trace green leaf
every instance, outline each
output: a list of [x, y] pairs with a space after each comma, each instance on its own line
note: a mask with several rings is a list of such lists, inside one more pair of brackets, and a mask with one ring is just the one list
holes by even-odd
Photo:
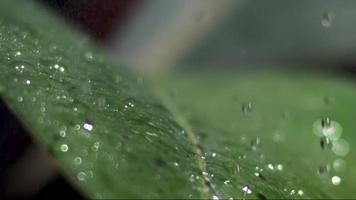
[[[0, 13], [0, 85], [1, 97], [36, 140], [50, 152], [64, 176], [89, 198], [211, 198], [215, 197], [230, 198], [331, 198], [338, 197], [349, 198], [355, 196], [352, 189], [356, 175], [352, 169], [355, 165], [353, 148], [355, 139], [352, 133], [356, 125], [352, 121], [354, 113], [350, 107], [356, 100], [353, 82], [325, 75], [321, 78], [315, 74], [265, 73], [239, 74], [228, 72], [196, 74], [189, 72], [174, 75], [166, 74], [148, 81], [111, 61], [103, 51], [93, 45], [82, 35], [73, 31], [60, 20], [28, 1], [6, 1], [1, 2]], [[341, 141], [347, 141], [351, 150], [346, 156], [336, 156], [332, 149], [320, 149], [321, 117], [328, 117], [332, 120], [331, 127], [342, 127], [342, 139], [334, 140], [334, 145]], [[336, 158], [341, 159], [346, 163], [345, 169], [331, 167]], [[330, 172], [321, 176], [316, 173], [320, 167], [325, 167], [331, 165]], [[341, 177], [341, 184], [336, 186], [330, 181], [333, 176]], [[149, 85], [154, 84], [153, 90]]]

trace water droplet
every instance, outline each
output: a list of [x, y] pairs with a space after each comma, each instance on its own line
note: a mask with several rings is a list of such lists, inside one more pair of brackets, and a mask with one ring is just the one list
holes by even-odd
[[243, 191], [245, 195], [248, 194], [252, 194], [252, 191], [248, 185], [246, 185], [242, 188], [242, 192]]
[[176, 168], [177, 166], [178, 168], [179, 164], [178, 162], [174, 162], [173, 164]]
[[303, 196], [304, 194], [305, 193], [301, 190], [298, 190], [297, 194], [300, 196]]
[[60, 130], [59, 135], [64, 138], [65, 136], [66, 138], [66, 131], [64, 130]]
[[78, 124], [76, 124], [74, 128], [76, 130], [80, 130], [80, 125]]
[[342, 133], [342, 127], [338, 122], [334, 121], [332, 121], [328, 118], [323, 118], [321, 119], [316, 121], [313, 125], [313, 130], [314, 134], [320, 137], [324, 136], [332, 140], [335, 140], [340, 138]]
[[23, 54], [19, 51], [18, 51], [13, 54], [16, 56], [21, 56]]
[[67, 152], [69, 148], [67, 144], [63, 144], [60, 146], [60, 150], [63, 152]]
[[77, 179], [80, 181], [85, 181], [87, 176], [88, 175], [84, 172], [79, 172], [77, 175]]
[[23, 102], [23, 97], [22, 96], [18, 96], [17, 99], [18, 102]]
[[220, 200], [218, 196], [214, 195], [213, 198], [213, 200]]
[[341, 181], [341, 178], [338, 176], [333, 176], [331, 179], [332, 184], [336, 186], [339, 185], [340, 185]]
[[326, 12], [322, 14], [321, 19], [321, 25], [326, 28], [331, 28], [329, 27], [333, 26], [335, 18], [335, 16], [336, 16], [334, 12], [328, 11], [330, 12]]
[[268, 164], [267, 167], [268, 169], [273, 170], [274, 170], [274, 166], [272, 164]]
[[278, 164], [277, 166], [277, 170], [282, 171], [283, 171], [283, 167], [284, 168], [282, 164]]
[[326, 177], [329, 173], [330, 169], [329, 165], [323, 165], [325, 166], [320, 166], [318, 169], [318, 175], [321, 177]]
[[31, 84], [31, 81], [30, 80], [26, 80], [26, 84], [29, 85]]
[[346, 161], [342, 159], [335, 159], [333, 163], [333, 167], [335, 171], [339, 172], [343, 171], [346, 167]]
[[252, 103], [250, 102], [246, 103], [245, 102], [242, 106], [242, 110], [245, 115], [246, 115], [251, 113], [253, 108], [252, 107]]
[[349, 150], [349, 145], [347, 141], [343, 139], [339, 139], [339, 140], [334, 141], [332, 148], [332, 150], [336, 155], [341, 156], [346, 156], [348, 154]]
[[75, 157], [73, 160], [74, 165], [80, 165], [82, 162], [82, 158], [80, 157]]
[[326, 117], [324, 118], [322, 118], [321, 121], [321, 126], [324, 128], [329, 128], [331, 124], [331, 122], [330, 118]]
[[96, 152], [96, 150], [97, 152], [100, 146], [100, 143], [99, 142], [95, 142], [92, 147], [92, 150]]
[[86, 52], [85, 52], [84, 56], [87, 61], [93, 61], [94, 57], [92, 52], [88, 51]]
[[332, 144], [332, 143], [331, 139], [330, 139], [326, 137], [322, 137], [320, 140], [320, 145], [323, 150], [330, 149], [331, 149], [333, 145]]
[[59, 70], [60, 72], [64, 72], [65, 70], [65, 68], [64, 67], [60, 67]]
[[212, 153], [212, 157], [216, 157], [216, 153], [214, 153], [216, 152]]
[[259, 137], [256, 138], [252, 140], [251, 141], [251, 146], [252, 150], [256, 151], [260, 149], [261, 145], [261, 142]]
[[86, 131], [90, 131], [89, 132], [93, 130], [94, 127], [93, 122], [89, 121], [86, 121], [83, 126], [83, 127]]
[[224, 183], [226, 185], [230, 184], [230, 180], [225, 180]]

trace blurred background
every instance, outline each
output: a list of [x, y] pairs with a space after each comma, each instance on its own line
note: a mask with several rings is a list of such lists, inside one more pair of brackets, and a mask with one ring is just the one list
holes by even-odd
[[[312, 67], [318, 69], [351, 75], [356, 74], [354, 51], [356, 50], [356, 28], [354, 18], [356, 14], [356, 1], [348, 0], [341, 1], [327, 0], [303, 0], [295, 1], [275, 0], [267, 1], [245, 0], [106, 0], [31, 0], [36, 1], [61, 16], [71, 24], [85, 33], [100, 45], [107, 49], [119, 63], [150, 73], [174, 67], [195, 69], [208, 68], [235, 68], [239, 70], [256, 69], [271, 66], [298, 68]], [[30, 138], [12, 116], [7, 116], [8, 111], [6, 107], [0, 106], [1, 113], [5, 113], [0, 119], [1, 130], [16, 129], [16, 134], [10, 138], [1, 138], [8, 136], [0, 133], [0, 151], [11, 153], [1, 155], [0, 175], [6, 170], [13, 183], [19, 183], [14, 174], [18, 174], [19, 170], [7, 168], [15, 163], [26, 163], [28, 170], [42, 175], [37, 181], [25, 182], [17, 188], [9, 182], [8, 186], [0, 185], [1, 188], [15, 188], [13, 192], [20, 196], [51, 197], [56, 194], [60, 197], [80, 197], [77, 191], [73, 190], [66, 181], [55, 172], [50, 165], [45, 167], [37, 165], [48, 158], [29, 142]], [[16, 177], [23, 180], [27, 173], [23, 172]], [[0, 198], [4, 195], [0, 189]], [[24, 194], [17, 194], [20, 190]]]
[[99, 43], [108, 48], [121, 63], [147, 71], [154, 71], [172, 67], [206, 68], [223, 67], [246, 68], [276, 65], [310, 66], [345, 70], [353, 72], [354, 59], [353, 52], [356, 48], [356, 29], [354, 20], [356, 2], [351, 0], [340, 1], [326, 0], [309, 0], [291, 1], [276, 0], [265, 2], [254, 0], [224, 0], [220, 1], [208, 0], [118, 0], [78, 0], [74, 1], [58, 0], [37, 0], [64, 17], [71, 23], [87, 33]]

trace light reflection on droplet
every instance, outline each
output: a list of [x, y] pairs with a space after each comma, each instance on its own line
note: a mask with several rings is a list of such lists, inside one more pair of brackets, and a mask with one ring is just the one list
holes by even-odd
[[77, 179], [80, 181], [85, 181], [86, 180], [86, 176], [87, 176], [85, 172], [79, 172], [77, 175]]
[[23, 97], [22, 96], [18, 96], [17, 99], [18, 102], [23, 102]]
[[320, 137], [326, 137], [332, 140], [336, 140], [340, 138], [342, 134], [342, 127], [338, 122], [334, 121], [332, 121], [328, 118], [324, 118], [322, 119], [316, 120], [313, 125], [313, 130], [314, 134]]
[[335, 171], [339, 172], [343, 171], [346, 167], [346, 161], [342, 159], [335, 159], [333, 163], [333, 167]]
[[65, 136], [66, 138], [66, 131], [64, 130], [60, 130], [59, 135], [64, 138]]
[[83, 126], [83, 127], [86, 131], [90, 131], [89, 132], [93, 130], [94, 126], [92, 122], [88, 121], [86, 121]]
[[267, 167], [268, 169], [273, 170], [274, 170], [274, 166], [272, 164], [268, 164]]
[[213, 196], [213, 200], [219, 200], [219, 197], [215, 195]]
[[26, 80], [26, 84], [29, 85], [31, 84], [31, 81], [30, 80]]
[[331, 179], [332, 184], [336, 186], [339, 185], [340, 185], [341, 181], [341, 178], [338, 176], [333, 176]]
[[303, 196], [304, 194], [305, 193], [301, 190], [298, 190], [297, 194], [300, 196]]
[[73, 160], [74, 165], [80, 165], [82, 162], [82, 158], [80, 157], [75, 157]]
[[277, 170], [282, 171], [283, 171], [283, 167], [284, 168], [282, 164], [278, 164], [277, 166]]
[[343, 139], [339, 139], [339, 140], [334, 141], [333, 145], [332, 150], [336, 155], [341, 156], [346, 156], [348, 154], [349, 150], [349, 145], [347, 141]]
[[252, 194], [252, 191], [248, 185], [245, 185], [242, 189], [242, 190], [244, 193], [245, 194]]
[[67, 152], [69, 149], [68, 145], [67, 144], [63, 144], [60, 146], [60, 150], [63, 152]]
[[100, 146], [100, 143], [99, 142], [95, 142], [92, 147], [92, 150], [96, 152], [96, 150], [97, 152]]
[[261, 145], [261, 142], [259, 137], [254, 138], [256, 139], [251, 140], [251, 146], [252, 150], [256, 151], [260, 149]]
[[224, 183], [226, 185], [228, 185], [230, 182], [230, 180], [225, 180]]
[[326, 28], [328, 28], [332, 27], [334, 23], [335, 17], [336, 16], [334, 12], [330, 11], [328, 12], [326, 12], [322, 14], [321, 19], [321, 25]]

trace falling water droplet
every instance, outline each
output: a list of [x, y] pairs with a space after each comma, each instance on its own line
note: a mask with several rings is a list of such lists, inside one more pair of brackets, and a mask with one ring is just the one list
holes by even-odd
[[323, 165], [325, 166], [320, 166], [318, 169], [318, 175], [321, 177], [326, 177], [329, 173], [330, 169], [329, 165]]
[[261, 145], [261, 142], [259, 137], [256, 138], [252, 140], [251, 141], [251, 146], [252, 150], [256, 151], [260, 149]]
[[331, 139], [330, 139], [326, 137], [322, 137], [320, 140], [320, 145], [323, 150], [331, 149], [333, 145], [332, 146], [332, 142]]
[[245, 115], [247, 115], [251, 113], [253, 108], [252, 107], [252, 103], [250, 102], [246, 103], [245, 102], [242, 106], [242, 110]]
[[333, 176], [331, 179], [332, 184], [336, 186], [339, 185], [340, 185], [341, 181], [341, 178], [338, 176]]
[[326, 117], [321, 119], [321, 124], [322, 128], [329, 128], [331, 124], [331, 122], [330, 118]]
[[326, 28], [328, 28], [332, 27], [334, 23], [335, 17], [336, 16], [334, 12], [328, 11], [330, 12], [326, 12], [322, 14], [321, 19], [321, 25]]

